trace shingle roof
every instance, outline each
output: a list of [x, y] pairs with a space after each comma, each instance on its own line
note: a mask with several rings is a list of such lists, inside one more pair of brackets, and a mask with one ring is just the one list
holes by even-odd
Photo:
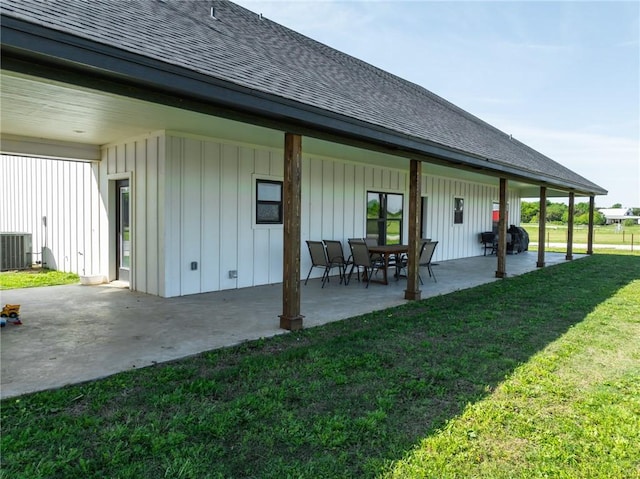
[[628, 216], [632, 215], [632, 211], [631, 208], [603, 208], [599, 209], [600, 212], [601, 213], [607, 217], [620, 216]]
[[[74, 35], [193, 71], [256, 91], [362, 121], [388, 131], [435, 144], [476, 157], [517, 168], [526, 176], [540, 174], [558, 180], [557, 186], [573, 185], [598, 194], [605, 192], [602, 188], [422, 87], [414, 84], [279, 25], [226, 0], [194, 1], [138, 0], [47, 0], [2, 0], [2, 14]], [[209, 14], [214, 6], [216, 19]]]

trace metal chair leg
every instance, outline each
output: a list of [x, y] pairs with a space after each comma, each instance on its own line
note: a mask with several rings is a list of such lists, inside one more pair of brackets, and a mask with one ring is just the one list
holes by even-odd
[[437, 282], [437, 279], [434, 272], [433, 271], [430, 264], [429, 266], [428, 264], [428, 268], [430, 275], [431, 276], [432, 276], [434, 280], [434, 282]]
[[348, 285], [351, 279], [352, 274], [354, 270], [355, 268], [356, 270], [356, 276], [358, 280], [358, 282], [360, 282], [359, 271], [359, 267], [358, 267], [354, 264], [352, 264], [349, 274], [347, 278], [346, 283]]
[[329, 282], [329, 274], [330, 268], [328, 267], [326, 267], [322, 277], [322, 284], [321, 288], [324, 288], [325, 283], [328, 282]]
[[314, 266], [312, 265], [307, 276], [304, 284], [307, 285], [307, 282], [310, 276], [312, 270]]

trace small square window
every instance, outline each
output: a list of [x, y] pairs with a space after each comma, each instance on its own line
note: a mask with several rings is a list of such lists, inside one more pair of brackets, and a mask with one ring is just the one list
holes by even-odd
[[283, 183], [280, 181], [264, 180], [258, 179], [256, 182], [256, 224], [283, 224], [283, 201], [282, 197]]
[[463, 224], [463, 217], [464, 199], [459, 197], [455, 197], [457, 198], [454, 198], [454, 224]]

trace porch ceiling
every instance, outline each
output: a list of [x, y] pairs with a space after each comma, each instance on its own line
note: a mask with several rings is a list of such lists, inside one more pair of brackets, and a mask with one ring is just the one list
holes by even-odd
[[[231, 138], [251, 136], [256, 143], [282, 147], [282, 134], [276, 131], [224, 119], [196, 112], [77, 86], [3, 70], [0, 75], [2, 134], [96, 145], [104, 145], [157, 130], [173, 130], [198, 135]], [[237, 131], [242, 128], [241, 136]]]

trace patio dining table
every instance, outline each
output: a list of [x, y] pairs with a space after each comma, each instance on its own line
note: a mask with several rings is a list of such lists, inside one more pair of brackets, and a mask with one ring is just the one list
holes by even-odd
[[387, 285], [388, 283], [388, 270], [390, 263], [391, 256], [395, 256], [396, 276], [399, 274], [399, 266], [401, 263], [401, 255], [408, 253], [409, 246], [407, 245], [395, 244], [397, 245], [384, 245], [370, 246], [368, 249], [370, 254], [380, 254], [384, 261], [385, 266], [383, 270], [383, 280], [375, 280], [370, 277], [370, 282], [376, 282]]

